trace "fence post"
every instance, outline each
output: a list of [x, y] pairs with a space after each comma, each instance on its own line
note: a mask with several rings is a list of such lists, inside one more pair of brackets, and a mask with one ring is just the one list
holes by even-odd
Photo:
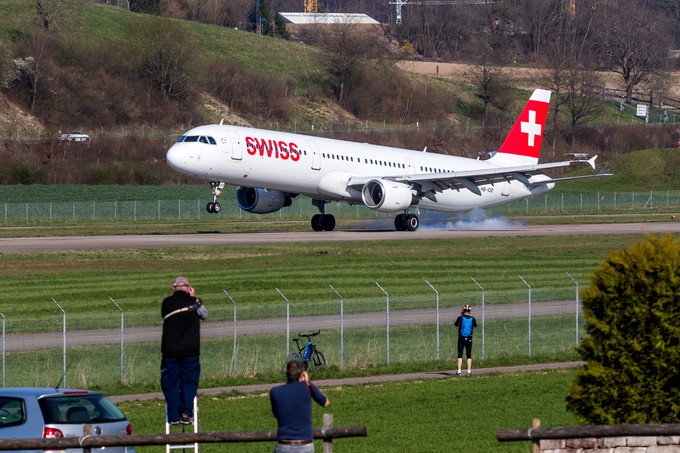
[[376, 282], [375, 282], [378, 287], [386, 296], [386, 363], [388, 367], [390, 364], [390, 321], [389, 317], [390, 313], [389, 306], [389, 294]]
[[109, 297], [110, 301], [119, 309], [120, 313], [120, 333], [121, 331], [120, 338], [120, 381], [122, 385], [124, 382], [124, 312], [122, 308], [116, 302], [113, 298]]
[[286, 302], [286, 360], [290, 352], [290, 304], [288, 300], [278, 288], [275, 288], [279, 294]]
[[62, 314], [62, 326], [63, 336], [63, 372], [62, 383], [64, 388], [68, 387], [67, 386], [66, 371], [67, 371], [66, 358], [66, 313], [63, 309], [57, 302], [53, 297], [52, 302], [61, 310]]
[[482, 358], [485, 358], [485, 290], [475, 279], [471, 277], [471, 278], [476, 285], [482, 292], [481, 304], [482, 306], [482, 316], [481, 320], [482, 334], [482, 350], [481, 354]]
[[567, 272], [564, 273], [573, 281], [576, 286], [575, 301], [575, 317], [576, 321], [575, 325], [576, 345], [579, 346], [579, 285], [577, 281]]
[[3, 313], [0, 313], [0, 315], [2, 318], [2, 387], [5, 388], [6, 378], [6, 342], [5, 321], [5, 317]]
[[329, 429], [333, 427], [333, 413], [323, 413], [323, 421], [322, 434], [324, 435], [323, 442], [323, 449], [324, 453], [332, 453], [333, 449], [332, 444], [332, 437], [326, 437], [325, 432]]
[[328, 286], [337, 294], [340, 299], [340, 368], [344, 368], [344, 299], [336, 289], [331, 285]]
[[439, 298], [439, 292], [425, 279], [426, 284], [435, 292], [436, 320], [436, 360], [439, 361], [440, 359], [440, 321]]
[[[534, 440], [532, 443], [532, 453], [540, 453], [540, 440]], [[541, 422], [539, 418], [533, 418], [532, 421], [532, 429], [540, 428], [541, 424]]]
[[226, 290], [223, 290], [226, 296], [232, 301], [233, 305], [233, 351], [232, 355], [233, 359], [233, 377], [236, 377], [237, 373], [237, 309], [235, 301]]
[[528, 355], [530, 358], [531, 354], [531, 304], [532, 300], [531, 299], [531, 294], [532, 288], [525, 280], [522, 276], [518, 275], [518, 276], [524, 283], [528, 288]]

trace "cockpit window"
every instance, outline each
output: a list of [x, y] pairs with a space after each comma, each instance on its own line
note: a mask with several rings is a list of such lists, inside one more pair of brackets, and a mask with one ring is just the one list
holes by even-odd
[[209, 136], [192, 136], [184, 135], [180, 137], [178, 141], [179, 143], [184, 142], [198, 142], [207, 144], [216, 145], [217, 144], [214, 138]]

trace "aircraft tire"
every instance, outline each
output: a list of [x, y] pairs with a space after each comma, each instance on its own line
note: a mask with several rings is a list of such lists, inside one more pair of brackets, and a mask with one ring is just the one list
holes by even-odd
[[394, 221], [394, 224], [397, 231], [405, 231], [406, 229], [405, 215], [403, 214], [399, 214], [395, 217]]
[[410, 215], [405, 216], [405, 222], [406, 230], [411, 231], [415, 231], [418, 229], [419, 225], [419, 219], [417, 215], [413, 214], [408, 214]]
[[311, 225], [313, 230], [316, 231], [323, 231], [323, 226], [322, 215], [320, 214], [316, 214], [312, 216], [311, 221]]
[[213, 213], [214, 211], [214, 204], [216, 204], [212, 202], [208, 202], [206, 206], [206, 209], [208, 213]]
[[219, 213], [221, 210], [221, 204], [219, 202], [215, 202], [214, 204], [213, 202], [213, 213]]
[[329, 214], [326, 214], [321, 216], [321, 221], [322, 229], [325, 231], [333, 231], [335, 227], [336, 223], [336, 221], [333, 215]]

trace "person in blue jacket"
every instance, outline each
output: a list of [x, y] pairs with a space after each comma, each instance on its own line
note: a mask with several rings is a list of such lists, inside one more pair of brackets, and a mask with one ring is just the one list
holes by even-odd
[[458, 327], [458, 348], [457, 375], [461, 375], [463, 351], [465, 349], [467, 360], [467, 376], [471, 375], [472, 363], [472, 341], [473, 329], [478, 326], [475, 318], [470, 315], [472, 306], [465, 304], [462, 309], [461, 314], [455, 321], [454, 326]]
[[302, 362], [298, 360], [289, 361], [286, 368], [287, 383], [270, 389], [270, 398], [272, 411], [278, 423], [276, 453], [314, 453], [312, 418], [312, 400], [323, 407], [328, 407], [330, 403], [329, 399], [311, 382]]

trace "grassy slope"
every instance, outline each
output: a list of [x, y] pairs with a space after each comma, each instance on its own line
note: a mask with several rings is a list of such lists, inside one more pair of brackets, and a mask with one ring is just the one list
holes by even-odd
[[[297, 42], [290, 42], [218, 26], [202, 24], [194, 22], [181, 21], [181, 23], [197, 41], [205, 56], [211, 59], [220, 59], [237, 62], [248, 68], [293, 79], [315, 76], [317, 71], [315, 61], [318, 51], [313, 48]], [[58, 33], [65, 34], [83, 44], [93, 46], [103, 43], [121, 41], [125, 36], [126, 28], [135, 22], [146, 20], [166, 20], [152, 16], [132, 13], [124, 9], [97, 3], [86, 2], [69, 6], [64, 14], [58, 17]], [[4, 42], [16, 41], [19, 36], [27, 34], [37, 25], [33, 4], [24, 0], [4, 0], [0, 5], [0, 40]]]
[[[615, 156], [610, 163], [614, 176], [603, 178], [562, 183], [559, 188], [563, 190], [597, 192], [647, 191], [656, 190], [671, 190], [680, 188], [680, 149], [651, 149], [637, 151]], [[590, 173], [589, 169], [579, 173], [586, 174]]]
[[[334, 447], [340, 451], [421, 452], [526, 452], [531, 448], [527, 442], [500, 443], [494, 438], [497, 430], [509, 428], [529, 428], [533, 417], [540, 418], [544, 427], [575, 425], [575, 418], [565, 410], [564, 401], [574, 372], [570, 370], [494, 376], [490, 375], [467, 378], [391, 383], [362, 386], [342, 386], [324, 389], [332, 403], [328, 411], [333, 413], [335, 426], [365, 425], [368, 434], [367, 438], [341, 439], [334, 441]], [[200, 400], [202, 431], [264, 430], [275, 429], [275, 421], [271, 414], [267, 392], [246, 395], [224, 395], [205, 397]], [[157, 433], [162, 431], [163, 409], [160, 401], [135, 402], [118, 404], [129, 416], [137, 434]], [[209, 453], [226, 451], [269, 452], [272, 448], [271, 442], [233, 445], [205, 445], [202, 451]], [[314, 425], [320, 427], [323, 410], [314, 407]], [[145, 453], [162, 451], [162, 447], [144, 448]], [[317, 442], [317, 451], [321, 451], [321, 444]]]

